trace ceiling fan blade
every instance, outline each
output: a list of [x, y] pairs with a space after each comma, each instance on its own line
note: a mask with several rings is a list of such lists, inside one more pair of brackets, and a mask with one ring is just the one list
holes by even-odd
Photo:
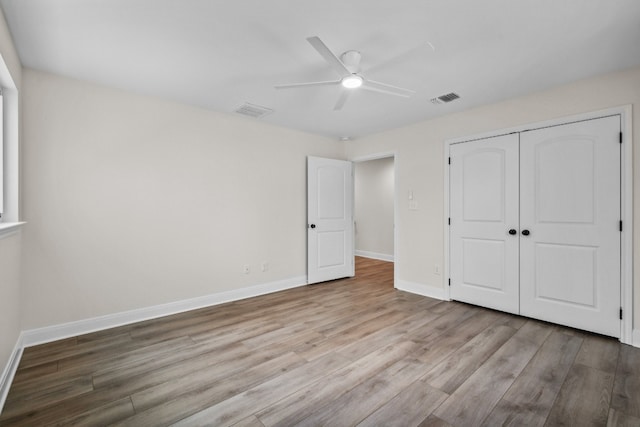
[[345, 77], [352, 74], [342, 62], [322, 41], [319, 37], [315, 36], [312, 37], [308, 37], [307, 40], [325, 60], [325, 61], [335, 69], [341, 77]]
[[290, 84], [276, 85], [274, 89], [289, 89], [293, 88], [312, 87], [317, 86], [336, 85], [340, 84], [340, 80], [336, 81], [328, 81], [312, 82], [298, 83]]
[[427, 41], [419, 44], [419, 45], [387, 59], [362, 71], [366, 73], [373, 73], [386, 68], [399, 65], [406, 61], [413, 59], [425, 59], [435, 52], [436, 50], [433, 44]]
[[408, 95], [411, 95], [417, 93], [413, 90], [404, 88], [380, 82], [367, 79], [366, 83], [372, 86], [387, 90], [396, 91], [399, 93], [404, 93]]
[[408, 98], [417, 92], [412, 90], [398, 87], [375, 81], [369, 80], [367, 78], [361, 87], [366, 90]]
[[348, 99], [351, 93], [349, 90], [343, 90], [341, 94], [334, 107], [334, 111], [338, 111], [341, 110]]

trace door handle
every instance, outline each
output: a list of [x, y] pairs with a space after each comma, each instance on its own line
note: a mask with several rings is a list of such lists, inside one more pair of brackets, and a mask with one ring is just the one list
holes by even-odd
[[530, 235], [530, 231], [526, 229], [522, 230], [521, 234], [525, 236], [526, 236]]
[[316, 225], [315, 224], [311, 224], [310, 223], [309, 228], [314, 229], [316, 228]]
[[513, 235], [517, 234], [517, 231], [515, 229], [511, 229], [507, 232], [511, 235]]

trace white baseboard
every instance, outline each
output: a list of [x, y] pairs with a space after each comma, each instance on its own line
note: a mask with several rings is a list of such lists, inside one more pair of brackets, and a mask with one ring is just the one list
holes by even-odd
[[266, 294], [306, 285], [307, 281], [306, 275], [292, 278], [204, 296], [123, 312], [61, 324], [23, 331], [22, 336], [22, 347], [28, 347], [80, 335], [174, 314]]
[[425, 284], [396, 279], [394, 286], [397, 289], [408, 292], [432, 298], [442, 300], [447, 300], [445, 290], [439, 287], [430, 286]]
[[9, 392], [9, 390], [16, 372], [23, 352], [23, 337], [21, 333], [18, 339], [9, 359], [4, 369], [0, 378], [0, 413], [2, 413], [3, 407]]
[[634, 347], [640, 348], [640, 329], [633, 329], [632, 336], [632, 341], [631, 345]]
[[385, 261], [393, 262], [394, 260], [394, 255], [385, 254], [367, 251], [359, 250], [355, 250], [355, 255], [357, 256], [374, 259]]

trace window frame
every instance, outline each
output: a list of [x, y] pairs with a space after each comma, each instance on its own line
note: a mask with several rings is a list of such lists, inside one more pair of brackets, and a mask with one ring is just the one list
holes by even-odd
[[0, 239], [14, 233], [24, 222], [20, 222], [19, 205], [19, 96], [18, 90], [5, 61], [0, 55], [0, 85], [1, 97], [0, 116], [1, 120], [0, 129], [0, 183], [0, 210], [2, 214], [0, 218]]

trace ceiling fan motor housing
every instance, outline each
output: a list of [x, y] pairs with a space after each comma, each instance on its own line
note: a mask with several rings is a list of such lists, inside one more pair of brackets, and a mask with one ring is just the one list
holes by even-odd
[[340, 57], [341, 61], [349, 71], [353, 74], [358, 73], [360, 70], [361, 53], [358, 51], [350, 50], [343, 53]]

